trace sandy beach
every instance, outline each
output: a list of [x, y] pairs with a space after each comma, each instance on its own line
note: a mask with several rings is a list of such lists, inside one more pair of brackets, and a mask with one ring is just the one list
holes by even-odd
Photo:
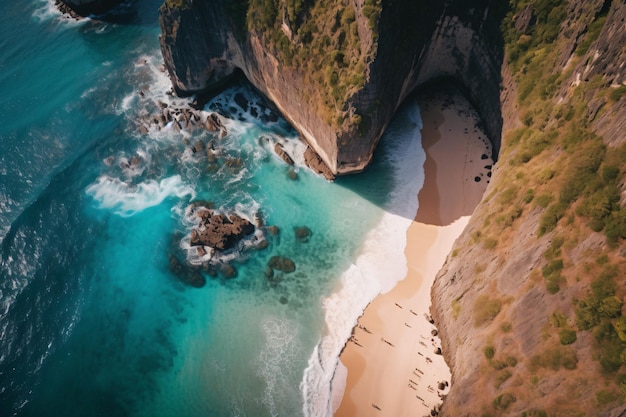
[[406, 278], [398, 283], [392, 290], [375, 298], [364, 311], [340, 357], [340, 366], [347, 368], [337, 371], [338, 375], [346, 376], [344, 395], [335, 412], [335, 417], [349, 417], [386, 416], [393, 417], [430, 415], [431, 410], [436, 409], [449, 389], [450, 372], [442, 356], [437, 332], [429, 317], [431, 286], [454, 242], [465, 227], [473, 210], [480, 201], [489, 180], [492, 161], [489, 141], [477, 125], [478, 117], [466, 100], [455, 91], [425, 93], [419, 99], [422, 121], [422, 144], [426, 153], [424, 186], [418, 194], [419, 208], [407, 233], [406, 257], [408, 270]]

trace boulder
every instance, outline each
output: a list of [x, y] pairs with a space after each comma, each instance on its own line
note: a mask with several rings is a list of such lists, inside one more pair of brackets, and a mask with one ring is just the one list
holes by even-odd
[[224, 127], [218, 114], [216, 113], [212, 113], [207, 116], [207, 118], [205, 122], [205, 129], [209, 131], [215, 132], [220, 131], [225, 131], [225, 127]]
[[297, 181], [299, 177], [298, 178], [298, 174], [293, 168], [289, 168], [288, 172], [287, 173], [289, 179], [293, 181]]
[[335, 176], [331, 170], [316, 152], [312, 148], [308, 147], [304, 153], [305, 163], [311, 170], [329, 180], [334, 180]]
[[268, 266], [273, 269], [281, 271], [286, 273], [290, 273], [295, 271], [296, 267], [295, 263], [290, 259], [286, 257], [280, 256], [273, 256], [268, 263]]
[[273, 236], [277, 236], [278, 235], [280, 231], [279, 227], [275, 225], [270, 225], [272, 226], [267, 226], [266, 229], [269, 234]]
[[226, 263], [220, 266], [220, 273], [227, 279], [232, 279], [236, 277], [238, 272], [236, 268], [230, 264]]
[[312, 234], [312, 233], [311, 229], [306, 226], [303, 226], [299, 227], [295, 227], [295, 236], [297, 240], [297, 241], [305, 243], [309, 241], [309, 239]]
[[294, 161], [293, 160], [287, 152], [286, 152], [281, 143], [276, 143], [274, 146], [274, 151], [283, 161], [289, 165], [294, 165]]

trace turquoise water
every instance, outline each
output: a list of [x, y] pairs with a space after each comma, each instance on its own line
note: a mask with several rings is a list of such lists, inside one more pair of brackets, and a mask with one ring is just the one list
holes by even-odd
[[[303, 147], [292, 128], [282, 119], [259, 117], [270, 112], [247, 84], [233, 86], [208, 103], [201, 115], [218, 110], [228, 133], [223, 137], [200, 128], [179, 130], [146, 123], [147, 132], [137, 127], [160, 113], [159, 100], [173, 110], [186, 102], [168, 95], [169, 83], [161, 69], [157, 17], [158, 1], [136, 1], [121, 6], [104, 22], [94, 19], [74, 23], [60, 16], [47, 1], [4, 2], [0, 23], [0, 337], [0, 416], [318, 416], [330, 414], [330, 397], [341, 381], [332, 381], [338, 355], [358, 315], [370, 299], [404, 275], [403, 252], [406, 226], [416, 209], [424, 154], [419, 147], [419, 114], [415, 105], [405, 108], [383, 140], [380, 154], [365, 173], [330, 183], [303, 168]], [[207, 283], [202, 289], [184, 285], [168, 268], [170, 253], [191, 263], [200, 261], [187, 242], [195, 221], [187, 207], [195, 200], [209, 200], [223, 213], [235, 212], [251, 220], [260, 212], [266, 224], [279, 226], [279, 236], [265, 235], [270, 245], [264, 250], [243, 249], [225, 257], [239, 270], [236, 279], [205, 276]], [[264, 275], [268, 260], [276, 254], [293, 259], [298, 269], [273, 285]], [[206, 153], [190, 150], [197, 141], [213, 143], [222, 167], [209, 171]], [[296, 178], [272, 150], [277, 141], [294, 157]], [[313, 232], [308, 242], [297, 241], [294, 231], [298, 226], [308, 226]], [[251, 106], [246, 111], [236, 104], [235, 94], [243, 95]], [[226, 160], [239, 161], [233, 168], [226, 165]]]

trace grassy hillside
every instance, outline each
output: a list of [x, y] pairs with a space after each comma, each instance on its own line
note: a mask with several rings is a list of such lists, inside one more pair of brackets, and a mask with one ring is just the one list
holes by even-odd
[[[517, 277], [492, 275], [497, 280], [526, 280], [525, 293], [538, 286], [547, 293], [548, 314], [541, 332], [542, 348], [528, 357], [512, 346], [500, 353], [493, 347], [507, 338], [513, 329], [509, 319], [514, 297], [492, 293], [473, 305], [474, 327], [485, 329], [483, 380], [491, 386], [494, 396], [483, 404], [484, 415], [499, 415], [511, 409], [520, 397], [545, 396], [539, 386], [546, 377], [558, 373], [573, 382], [592, 372], [597, 378], [592, 385], [583, 384], [571, 389], [569, 395], [523, 412], [524, 416], [580, 416], [626, 400], [626, 316], [624, 306], [626, 291], [626, 254], [624, 250], [626, 235], [626, 140], [609, 146], [594, 131], [591, 124], [598, 113], [589, 111], [588, 102], [600, 100], [603, 104], [599, 112], [610, 112], [619, 101], [625, 99], [625, 86], [613, 87], [600, 75], [578, 83], [573, 71], [582, 60], [590, 60], [594, 52], [594, 45], [607, 19], [607, 11], [588, 4], [578, 5], [576, 22], [572, 22], [571, 7], [567, 1], [543, 0], [511, 1], [511, 8], [502, 25], [506, 46], [506, 58], [517, 87], [519, 127], [505, 132], [497, 175], [491, 189], [478, 211], [483, 226], [472, 232], [470, 244], [501, 259], [516, 251], [530, 249], [516, 246], [524, 234], [533, 233], [536, 247], [545, 247], [544, 255], [527, 271], [520, 270]], [[585, 28], [565, 69], [561, 64], [562, 55], [572, 43], [572, 25], [583, 22]], [[530, 24], [524, 24], [520, 19], [529, 4], [533, 15]], [[592, 391], [594, 401], [588, 401], [589, 393], [577, 394], [582, 387]], [[486, 265], [476, 265], [475, 274], [479, 280]], [[460, 304], [450, 306], [459, 314]], [[459, 247], [453, 255], [463, 252]]]

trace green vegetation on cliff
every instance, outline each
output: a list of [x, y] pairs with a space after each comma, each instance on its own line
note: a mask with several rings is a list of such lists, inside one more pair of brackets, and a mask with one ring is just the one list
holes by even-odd
[[294, 68], [305, 77], [305, 87], [301, 93], [303, 98], [323, 120], [333, 126], [340, 126], [347, 122], [348, 126], [359, 125], [362, 117], [347, 107], [345, 102], [365, 84], [368, 74], [368, 67], [374, 58], [376, 48], [378, 21], [381, 11], [381, 0], [365, 0], [362, 7], [355, 7], [354, 3], [343, 0], [312, 1], [308, 0], [240, 0], [228, 13], [241, 21], [245, 9], [245, 30], [257, 34], [267, 49], [279, 60], [283, 72]]
[[[543, 258], [529, 274], [531, 283], [544, 286], [548, 302], [561, 306], [569, 313], [542, 330], [544, 349], [523, 361], [531, 374], [541, 375], [547, 371], [575, 372], [584, 343], [593, 343], [592, 363], [586, 364], [585, 372], [596, 372], [604, 388], [596, 393], [597, 402], [594, 406], [626, 401], [626, 314], [624, 310], [626, 265], [620, 252], [626, 240], [626, 212], [624, 190], [626, 179], [626, 141], [608, 143], [596, 133], [594, 121], [626, 97], [624, 86], [615, 88], [600, 75], [576, 82], [575, 70], [580, 62], [590, 62], [595, 42], [599, 37], [607, 18], [608, 11], [590, 3], [577, 4], [576, 24], [584, 23], [585, 28], [572, 47], [571, 19], [572, 3], [554, 0], [512, 0], [511, 8], [502, 24], [507, 62], [516, 85], [520, 124], [504, 134], [498, 177], [489, 196], [483, 227], [473, 232], [472, 243], [483, 242], [481, 250], [506, 251], [522, 231], [520, 224], [530, 217], [538, 220], [534, 235], [538, 245], [548, 243]], [[504, 395], [515, 395], [519, 398], [533, 389], [529, 381], [518, 381], [515, 390], [505, 383], [508, 378], [496, 369], [485, 368], [497, 389], [497, 396], [492, 404], [484, 404], [490, 412], [505, 409]], [[576, 415], [586, 408], [564, 400], [551, 404], [547, 415]], [[563, 50], [574, 50], [573, 55], [564, 58]], [[591, 102], [603, 103], [590, 111]], [[593, 337], [581, 337], [582, 332]]]

